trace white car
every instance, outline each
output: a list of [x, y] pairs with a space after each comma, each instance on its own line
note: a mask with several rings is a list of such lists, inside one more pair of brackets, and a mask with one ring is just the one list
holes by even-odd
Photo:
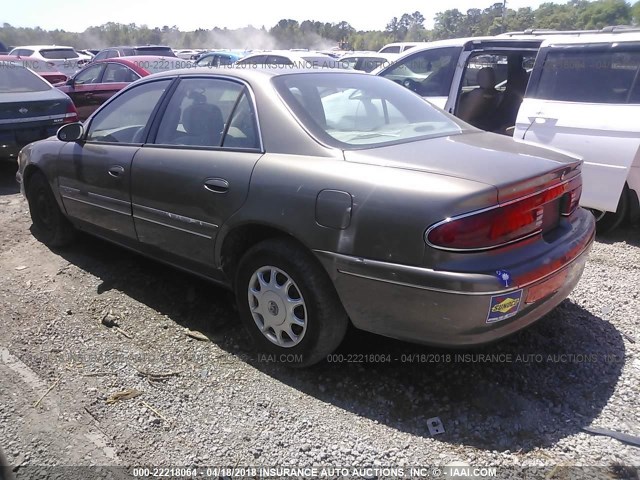
[[387, 44], [380, 49], [377, 53], [384, 53], [397, 54], [402, 53], [408, 50], [417, 46], [424, 46], [427, 42], [396, 42]]
[[237, 61], [234, 65], [245, 68], [250, 66], [255, 68], [266, 67], [276, 68], [279, 67], [304, 68], [340, 68], [340, 61], [326, 54], [308, 51], [274, 50], [272, 51], [263, 51], [250, 54]]
[[28, 57], [45, 62], [52, 66], [65, 75], [70, 76], [82, 68], [90, 59], [85, 55], [78, 54], [73, 47], [68, 46], [48, 45], [32, 45], [30, 46], [21, 46], [13, 48], [9, 54], [22, 57]]
[[638, 203], [640, 186], [640, 32], [597, 34], [574, 37], [551, 37], [543, 43], [533, 69], [526, 94], [518, 113], [514, 137], [579, 154], [585, 161], [582, 169], [583, 185], [581, 204], [595, 212], [599, 232], [606, 232], [615, 228], [626, 219], [636, 220], [640, 214]]
[[339, 60], [343, 64], [345, 68], [361, 71], [369, 73], [381, 67], [387, 66], [394, 62], [399, 56], [398, 54], [371, 52], [353, 52], [341, 56]]
[[[594, 211], [600, 233], [612, 230], [628, 217], [634, 220], [640, 215], [637, 200], [640, 189], [640, 122], [639, 75], [633, 76], [640, 69], [639, 32], [583, 33], [547, 32], [543, 35], [518, 34], [507, 36], [452, 39], [428, 43], [414, 48], [403, 54], [391, 65], [372, 72], [395, 81], [416, 92], [435, 105], [481, 129], [509, 135], [580, 155], [585, 159], [581, 205]], [[576, 67], [572, 73], [561, 60], [545, 63], [548, 54], [552, 58], [567, 59], [568, 65]], [[563, 56], [561, 50], [565, 47], [572, 51]]]

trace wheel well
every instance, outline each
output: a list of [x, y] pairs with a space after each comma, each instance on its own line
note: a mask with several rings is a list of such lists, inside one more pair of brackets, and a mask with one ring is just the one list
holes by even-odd
[[30, 164], [26, 166], [23, 176], [22, 180], [24, 188], [25, 193], [26, 192], [28, 185], [28, 183], [33, 175], [37, 172], [41, 172], [41, 169], [34, 165]]
[[638, 196], [638, 192], [630, 188], [627, 183], [627, 191], [629, 203], [629, 219], [630, 223], [634, 224], [640, 220], [640, 204]]
[[265, 240], [272, 238], [281, 237], [291, 239], [295, 241], [305, 248], [302, 243], [284, 231], [268, 226], [251, 224], [253, 225], [244, 225], [236, 228], [227, 234], [223, 242], [220, 261], [222, 269], [228, 279], [233, 280], [237, 266], [245, 252], [257, 244]]

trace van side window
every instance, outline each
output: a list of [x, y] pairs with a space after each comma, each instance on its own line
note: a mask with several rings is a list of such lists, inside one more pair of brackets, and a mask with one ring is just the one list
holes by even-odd
[[574, 102], [617, 104], [628, 104], [634, 96], [634, 88], [640, 67], [640, 51], [595, 51], [582, 48], [578, 50], [551, 51], [547, 54], [535, 95], [539, 99]]

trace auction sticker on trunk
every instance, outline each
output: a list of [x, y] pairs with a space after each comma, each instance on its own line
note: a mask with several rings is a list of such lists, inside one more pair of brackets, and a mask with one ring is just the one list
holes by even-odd
[[496, 295], [491, 297], [489, 311], [486, 323], [492, 323], [501, 321], [516, 315], [522, 302], [523, 290], [522, 289], [506, 294]]

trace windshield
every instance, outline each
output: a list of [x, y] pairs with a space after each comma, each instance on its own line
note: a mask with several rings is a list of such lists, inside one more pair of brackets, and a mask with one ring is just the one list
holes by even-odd
[[78, 54], [72, 49], [67, 49], [60, 48], [56, 49], [41, 49], [40, 52], [43, 58], [50, 59], [64, 59], [79, 58]]
[[0, 93], [11, 93], [48, 91], [52, 87], [38, 76], [24, 68], [13, 64], [3, 67], [5, 62], [0, 62], [0, 67], [2, 70], [2, 75], [0, 75]]
[[276, 88], [286, 103], [309, 132], [322, 142], [342, 149], [354, 149], [410, 141], [415, 139], [445, 136], [462, 132], [463, 127], [448, 116], [408, 90], [382, 78], [363, 74], [318, 74], [282, 75], [273, 79]]

